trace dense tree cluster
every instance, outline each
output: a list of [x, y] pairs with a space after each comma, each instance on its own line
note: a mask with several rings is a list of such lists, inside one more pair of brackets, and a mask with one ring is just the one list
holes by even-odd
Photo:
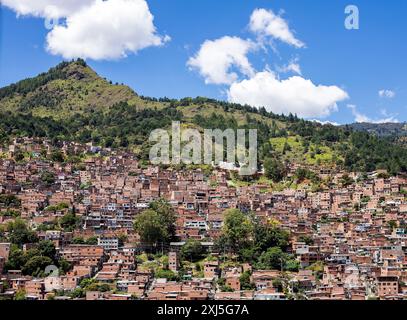
[[139, 234], [142, 241], [147, 245], [154, 247], [158, 246], [160, 244], [166, 244], [174, 238], [175, 234], [175, 216], [174, 211], [170, 204], [163, 200], [158, 200], [150, 204], [150, 208], [144, 211], [135, 218], [134, 225], [135, 231]]
[[259, 269], [280, 269], [290, 271], [298, 270], [298, 265], [293, 256], [287, 253], [287, 249], [289, 245], [289, 235], [288, 233], [272, 223], [265, 224], [257, 220], [253, 214], [246, 214], [236, 209], [230, 209], [225, 212], [224, 225], [221, 237], [216, 241], [217, 249], [225, 254], [234, 253], [241, 262], [248, 262], [252, 263]]
[[[11, 243], [11, 248], [9, 258], [5, 266], [5, 270], [22, 270], [23, 274], [34, 276], [45, 276], [45, 270], [47, 266], [54, 265], [60, 268], [60, 272], [67, 272], [72, 266], [64, 260], [57, 257], [55, 245], [50, 241], [40, 241], [35, 232], [29, 228], [26, 222], [20, 218], [16, 218], [15, 220], [8, 223], [5, 229], [0, 230], [0, 238], [3, 240]], [[29, 249], [23, 249], [23, 245], [30, 244]]]
[[180, 254], [181, 252], [181, 257], [184, 261], [185, 260], [193, 262], [196, 262], [203, 258], [205, 251], [205, 250], [200, 241], [192, 239], [189, 239], [182, 248]]
[[7, 228], [8, 238], [10, 242], [20, 247], [27, 243], [34, 243], [38, 242], [38, 238], [35, 232], [29, 229], [29, 228], [24, 220], [20, 219], [15, 220], [8, 223]]
[[318, 144], [324, 144], [330, 146], [335, 146], [338, 150], [341, 156], [345, 159], [344, 164], [346, 170], [353, 171], [370, 172], [379, 169], [385, 169], [391, 174], [397, 174], [401, 172], [407, 172], [407, 148], [397, 144], [390, 138], [381, 138], [367, 132], [353, 131], [350, 126], [340, 127], [329, 125], [322, 125], [300, 120], [291, 125], [289, 129], [292, 133], [299, 135], [308, 141]]
[[144, 144], [153, 129], [170, 127], [172, 120], [181, 120], [181, 114], [175, 109], [168, 108], [161, 110], [149, 109], [145, 109], [138, 111], [136, 107], [130, 106], [126, 103], [121, 103], [114, 106], [106, 113], [100, 110], [96, 110], [86, 114], [77, 114], [64, 120], [57, 121], [49, 117], [37, 117], [29, 113], [25, 114], [16, 114], [4, 113], [0, 114], [0, 140], [3, 136], [3, 141], [9, 137], [14, 136], [40, 137], [50, 139], [54, 141], [62, 140], [69, 141], [78, 141], [83, 143], [92, 142], [108, 147], [113, 147], [117, 148], [122, 147], [127, 148], [129, 144], [138, 145]]
[[16, 197], [15, 195], [7, 194], [0, 194], [0, 207], [11, 208], [19, 208], [21, 205], [21, 200]]

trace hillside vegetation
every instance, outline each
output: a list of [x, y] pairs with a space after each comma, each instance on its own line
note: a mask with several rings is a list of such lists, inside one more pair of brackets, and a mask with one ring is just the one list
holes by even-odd
[[[177, 100], [165, 98], [158, 99], [139, 96], [131, 89], [124, 85], [114, 84], [100, 77], [82, 60], [62, 63], [37, 77], [24, 80], [4, 88], [0, 89], [0, 140], [2, 144], [8, 143], [11, 138], [18, 136], [41, 137], [50, 139], [56, 143], [60, 140], [76, 141], [84, 143], [90, 142], [107, 147], [120, 148], [128, 148], [139, 153], [141, 158], [146, 158], [148, 153], [148, 137], [151, 131], [157, 128], [169, 128], [172, 121], [177, 120], [200, 129], [253, 128], [258, 129], [259, 149], [260, 161], [271, 160], [284, 170], [287, 163], [296, 163], [308, 166], [340, 167], [348, 170], [363, 171], [372, 171], [376, 169], [385, 169], [394, 174], [407, 171], [407, 149], [401, 145], [395, 144], [392, 137], [382, 138], [362, 130], [358, 131], [349, 126], [339, 127], [318, 124], [300, 119], [293, 115], [286, 116], [269, 113], [263, 108], [259, 109], [200, 97]], [[274, 175], [266, 170], [266, 175]]]

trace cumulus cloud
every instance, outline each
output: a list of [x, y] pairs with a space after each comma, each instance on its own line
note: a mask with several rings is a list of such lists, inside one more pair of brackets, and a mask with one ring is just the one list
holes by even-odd
[[1, 4], [11, 9], [17, 13], [17, 15], [28, 15], [37, 17], [50, 18], [59, 18], [66, 17], [91, 4], [96, 0], [27, 0], [1, 0]]
[[310, 80], [305, 79], [299, 76], [294, 76], [284, 80], [278, 79], [274, 73], [270, 71], [258, 72], [253, 78], [233, 83], [228, 92], [229, 101], [236, 103], [247, 104], [258, 107], [264, 107], [269, 111], [280, 114], [281, 113], [287, 114], [292, 113], [305, 118], [322, 118], [328, 116], [332, 112], [337, 110], [337, 103], [348, 98], [348, 94], [343, 90], [336, 86], [332, 86], [316, 85]]
[[393, 115], [388, 115], [387, 112], [382, 110], [382, 114], [386, 117], [385, 118], [379, 119], [373, 119], [359, 112], [356, 105], [354, 105], [350, 104], [346, 106], [350, 109], [351, 109], [352, 113], [355, 118], [354, 122], [361, 123], [373, 123], [377, 124], [388, 123], [397, 123], [400, 121]]
[[[249, 29], [257, 36], [256, 40], [244, 40], [238, 37], [226, 36], [216, 40], [206, 40], [196, 55], [190, 58], [187, 64], [190, 69], [198, 71], [207, 84], [229, 85], [229, 89], [225, 92], [230, 102], [246, 104], [256, 107], [264, 107], [269, 111], [280, 114], [292, 113], [305, 118], [322, 118], [326, 117], [338, 109], [337, 103], [349, 98], [347, 92], [336, 86], [317, 85], [302, 76], [302, 72], [298, 57], [290, 60], [286, 65], [276, 67], [276, 74], [267, 67], [261, 72], [254, 70], [248, 58], [249, 53], [265, 47], [267, 40], [277, 39], [294, 47], [299, 48], [305, 47], [304, 43], [297, 39], [287, 23], [280, 15], [276, 15], [273, 11], [264, 9], [255, 9], [251, 15]], [[292, 73], [296, 75], [283, 80], [279, 77], [278, 73]]]
[[390, 90], [382, 89], [384, 90], [380, 90], [379, 93], [378, 93], [381, 98], [387, 98], [391, 99], [395, 97], [396, 95], [396, 93], [394, 91]]
[[267, 10], [262, 8], [260, 9], [255, 9], [251, 16], [249, 27], [251, 31], [261, 37], [271, 37], [279, 40], [295, 47], [300, 48], [306, 47], [304, 43], [296, 38], [292, 30], [290, 30], [288, 23], [280, 16], [275, 14], [272, 10]]
[[169, 39], [166, 37], [162, 37], [156, 34], [156, 29], [153, 23], [154, 17], [150, 12], [147, 4], [145, 0], [109, 0], [107, 1], [97, 0], [92, 5], [81, 10], [68, 17], [66, 22], [66, 26], [62, 25], [56, 26], [47, 36], [47, 49], [51, 54], [60, 55], [67, 59], [76, 57], [89, 58], [96, 60], [109, 59], [116, 59], [126, 57], [128, 53], [136, 53], [140, 50], [152, 46], [159, 46]]
[[198, 71], [204, 78], [207, 84], [230, 84], [238, 79], [238, 74], [231, 69], [235, 67], [238, 71], [247, 76], [252, 76], [254, 71], [249, 61], [247, 56], [249, 52], [255, 50], [256, 46], [252, 41], [242, 39], [238, 37], [232, 37], [226, 36], [216, 40], [206, 40], [201, 46], [200, 50], [195, 56], [190, 58], [187, 64], [190, 68]]
[[67, 59], [76, 58], [88, 58], [96, 60], [125, 58], [129, 53], [136, 53], [140, 50], [152, 46], [160, 46], [171, 39], [167, 36], [159, 36], [154, 25], [154, 18], [150, 11], [146, 0], [35, 0], [1, 0], [2, 4], [13, 10], [19, 15], [27, 15], [46, 18], [64, 18], [64, 23], [56, 26], [47, 34], [47, 49], [51, 54], [60, 55]]

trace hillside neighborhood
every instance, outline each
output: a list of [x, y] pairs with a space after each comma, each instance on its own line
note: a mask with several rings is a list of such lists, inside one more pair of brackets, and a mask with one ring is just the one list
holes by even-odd
[[[403, 300], [407, 298], [407, 175], [392, 176], [383, 170], [366, 173], [346, 172], [339, 168], [316, 165], [301, 166], [293, 163], [287, 164], [285, 181], [276, 184], [261, 174], [253, 180], [238, 179], [232, 171], [217, 167], [157, 167], [141, 161], [132, 153], [65, 141], [57, 148], [47, 139], [19, 138], [0, 149], [0, 299], [31, 300], [333, 300]], [[318, 178], [319, 186], [315, 186], [314, 176]]]

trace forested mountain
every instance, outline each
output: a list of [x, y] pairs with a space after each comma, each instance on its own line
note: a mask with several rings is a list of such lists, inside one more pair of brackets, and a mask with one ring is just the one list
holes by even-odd
[[352, 126], [340, 127], [320, 124], [299, 119], [295, 115], [283, 116], [267, 112], [264, 108], [259, 109], [200, 97], [177, 100], [164, 98], [158, 99], [139, 96], [127, 86], [112, 83], [100, 77], [82, 60], [62, 63], [37, 77], [24, 80], [4, 88], [0, 89], [0, 140], [4, 145], [14, 136], [46, 137], [55, 142], [63, 140], [71, 140], [85, 143], [90, 142], [107, 147], [120, 148], [128, 148], [139, 153], [141, 158], [146, 158], [148, 153], [148, 136], [154, 128], [169, 128], [173, 119], [198, 128], [258, 128], [260, 161], [265, 163], [282, 164], [272, 166], [275, 170], [268, 174], [279, 176], [278, 168], [283, 168], [285, 163], [298, 163], [311, 166], [338, 166], [350, 170], [372, 171], [376, 169], [386, 169], [392, 173], [407, 172], [407, 148], [392, 142], [392, 138], [382, 138], [364, 131], [353, 130]]

